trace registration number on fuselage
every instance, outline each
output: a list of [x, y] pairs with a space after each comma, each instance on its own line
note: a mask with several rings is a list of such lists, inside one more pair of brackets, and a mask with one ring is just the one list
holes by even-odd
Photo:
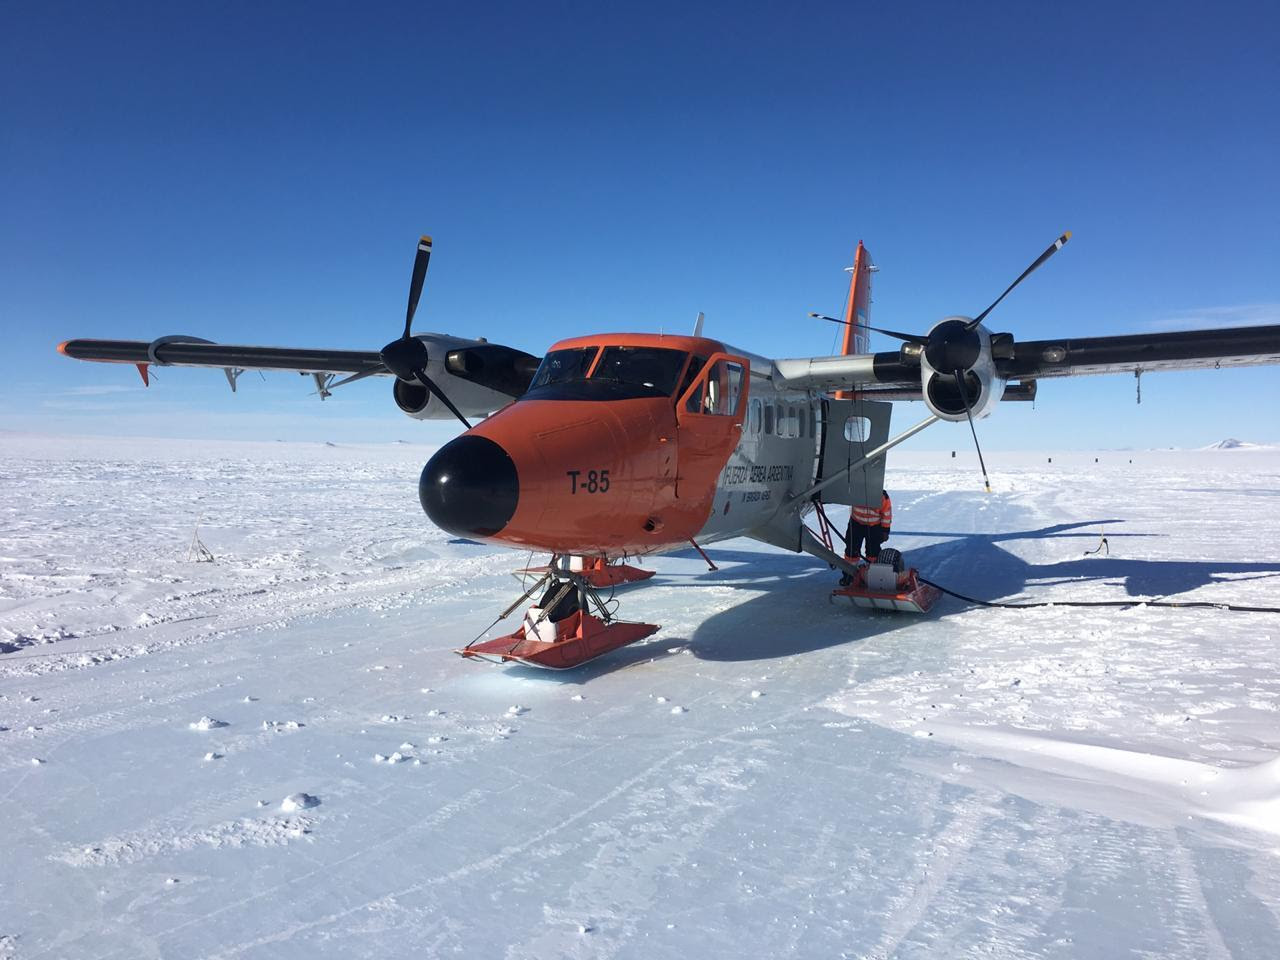
[[571, 484], [571, 496], [580, 493], [595, 494], [608, 492], [610, 487], [609, 469], [601, 470], [571, 470], [566, 472]]

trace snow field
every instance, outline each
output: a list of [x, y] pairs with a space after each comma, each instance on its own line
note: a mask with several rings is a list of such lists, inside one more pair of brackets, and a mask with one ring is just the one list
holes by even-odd
[[[826, 602], [836, 576], [819, 563], [740, 540], [714, 546], [715, 574], [690, 552], [645, 561], [659, 576], [619, 593], [624, 616], [663, 624], [656, 637], [565, 675], [474, 664], [452, 655], [520, 591], [510, 575], [528, 556], [454, 541], [427, 524], [415, 499], [421, 449], [227, 444], [173, 451], [165, 441], [66, 451], [50, 441], [4, 440], [0, 596], [0, 790], [9, 817], [0, 855], [0, 956], [97, 957], [550, 956], [1271, 957], [1280, 938], [1279, 616], [1156, 609], [975, 610], [948, 599], [926, 618], [860, 613]], [[991, 456], [996, 494], [986, 498], [967, 455], [906, 454], [890, 461], [896, 544], [935, 580], [970, 595], [1064, 599], [1167, 595], [1280, 606], [1280, 457], [1261, 451], [1158, 453]], [[214, 564], [184, 560], [199, 518]], [[1105, 530], [1111, 555], [1085, 558]]]

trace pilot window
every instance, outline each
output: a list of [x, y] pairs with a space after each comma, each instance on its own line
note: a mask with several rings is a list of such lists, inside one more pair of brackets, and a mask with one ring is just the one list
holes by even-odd
[[678, 377], [684, 365], [687, 354], [683, 351], [664, 348], [613, 346], [604, 348], [601, 358], [592, 375], [592, 380], [605, 380], [642, 388], [652, 396], [670, 396], [674, 392]]
[[705, 358], [695, 355], [690, 360], [685, 376], [677, 393], [677, 397], [683, 396], [695, 380], [705, 364]]
[[734, 416], [737, 412], [741, 399], [744, 386], [745, 370], [741, 364], [726, 360], [717, 360], [712, 366], [703, 381], [700, 389], [690, 394], [685, 402], [686, 412], [726, 416]]
[[530, 389], [545, 386], [549, 384], [580, 380], [584, 380], [599, 348], [594, 347], [564, 349], [550, 352], [544, 358], [531, 382]]

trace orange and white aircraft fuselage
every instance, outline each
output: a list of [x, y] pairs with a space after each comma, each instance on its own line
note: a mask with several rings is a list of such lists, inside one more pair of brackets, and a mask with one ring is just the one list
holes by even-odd
[[[313, 377], [321, 400], [341, 385], [372, 376], [393, 376], [393, 401], [414, 419], [458, 418], [468, 430], [438, 450], [422, 470], [418, 489], [424, 510], [438, 526], [459, 536], [552, 553], [543, 577], [511, 609], [547, 585], [515, 634], [467, 646], [465, 655], [567, 668], [653, 633], [658, 627], [616, 620], [593, 588], [645, 577], [621, 560], [744, 535], [794, 551], [806, 551], [856, 576], [856, 560], [836, 553], [822, 504], [879, 505], [886, 451], [937, 420], [972, 423], [994, 411], [1001, 400], [1032, 400], [1040, 380], [1058, 377], [1280, 363], [1280, 326], [1027, 341], [989, 330], [983, 322], [1008, 293], [1068, 242], [1068, 232], [1053, 242], [994, 302], [975, 317], [948, 317], [921, 334], [870, 327], [871, 258], [858, 243], [843, 319], [822, 317], [846, 325], [841, 354], [771, 361], [710, 338], [699, 335], [610, 334], [561, 340], [540, 358], [511, 347], [441, 334], [413, 334], [411, 327], [431, 255], [431, 238], [419, 239], [403, 334], [377, 352], [225, 345], [186, 335], [150, 341], [70, 340], [57, 348], [70, 358], [136, 365], [146, 384], [150, 365], [221, 367], [232, 389], [245, 369], [291, 370]], [[930, 413], [922, 422], [889, 438], [893, 400], [921, 400]], [[867, 352], [871, 329], [903, 342], [896, 351]], [[820, 534], [803, 522], [816, 512]], [[473, 427], [467, 416], [487, 418]]]
[[424, 468], [419, 489], [424, 508], [435, 524], [460, 536], [569, 555], [623, 558], [739, 536], [768, 525], [785, 503], [815, 480], [822, 446], [822, 397], [814, 391], [776, 390], [763, 361], [718, 341], [699, 337], [610, 334], [555, 343], [527, 394], [444, 446]]

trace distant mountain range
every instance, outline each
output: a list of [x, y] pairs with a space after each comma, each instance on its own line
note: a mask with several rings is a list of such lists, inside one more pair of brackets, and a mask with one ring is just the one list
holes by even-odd
[[1274, 445], [1260, 444], [1241, 440], [1233, 438], [1227, 438], [1199, 449], [1206, 450], [1266, 450], [1277, 449]]

